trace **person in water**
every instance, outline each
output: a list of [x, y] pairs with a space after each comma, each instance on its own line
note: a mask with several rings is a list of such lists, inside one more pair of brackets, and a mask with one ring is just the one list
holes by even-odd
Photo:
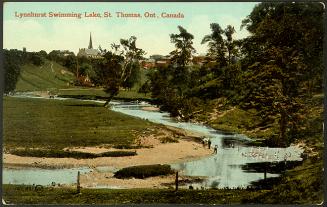
[[219, 145], [215, 145], [214, 149], [214, 153], [217, 154], [218, 146]]
[[208, 147], [210, 150], [211, 144], [211, 140], [209, 138], [208, 143]]

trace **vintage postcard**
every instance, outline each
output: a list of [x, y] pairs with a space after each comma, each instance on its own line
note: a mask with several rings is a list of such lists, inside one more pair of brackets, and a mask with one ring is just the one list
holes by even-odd
[[3, 3], [3, 75], [4, 79], [3, 96], [3, 131], [2, 204], [69, 204], [73, 205], [90, 204], [316, 204], [323, 204], [324, 183], [323, 156], [324, 146], [323, 133], [324, 111], [323, 76], [325, 69], [323, 51], [325, 4], [317, 2], [277, 2], [272, 3], [254, 2], [10, 2]]

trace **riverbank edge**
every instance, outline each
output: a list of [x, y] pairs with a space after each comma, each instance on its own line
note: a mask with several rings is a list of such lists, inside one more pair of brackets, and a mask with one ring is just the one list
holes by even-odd
[[146, 188], [124, 189], [99, 189], [81, 188], [80, 194], [76, 192], [76, 186], [54, 187], [39, 187], [27, 185], [15, 185], [5, 184], [3, 187], [3, 201], [7, 204], [92, 204], [212, 204], [280, 204], [294, 204], [321, 205], [323, 201], [323, 197], [315, 197], [311, 201], [301, 197], [297, 200], [292, 199], [288, 200], [287, 197], [289, 193], [287, 190], [284, 194], [285, 200], [274, 197], [274, 190], [234, 189], [212, 189], [200, 190], [180, 189], [176, 192], [174, 188], [164, 189], [150, 189]]
[[[8, 153], [4, 153], [3, 156], [4, 157], [3, 164], [3, 168], [30, 168], [53, 169], [75, 168], [90, 167], [101, 167], [107, 165], [102, 165], [96, 166], [88, 164], [84, 164], [78, 165], [76, 163], [72, 164], [59, 165], [43, 164], [36, 162], [34, 164], [24, 163], [13, 163], [11, 160], [5, 159], [7, 155], [20, 157], [23, 160], [33, 159], [35, 157], [30, 157], [28, 156], [24, 157], [15, 155]], [[171, 126], [161, 126], [178, 136], [180, 136], [179, 140], [185, 142], [195, 143], [199, 147], [203, 148], [201, 143], [203, 134], [198, 132], [193, 132]], [[192, 161], [198, 160], [212, 155], [213, 151], [206, 148], [204, 148], [208, 152], [204, 155], [200, 154], [194, 154], [194, 150], [189, 156], [182, 158], [176, 158], [176, 160], [172, 162], [166, 164], [174, 164]], [[92, 162], [93, 159], [90, 158], [86, 159], [79, 159], [69, 158], [75, 160], [79, 160], [88, 162]], [[58, 160], [63, 159], [67, 158], [48, 158], [38, 157], [35, 159], [54, 159]], [[174, 144], [186, 147], [180, 142]], [[162, 143], [159, 145], [165, 145], [170, 143]], [[147, 148], [140, 148], [134, 150], [145, 149], [149, 149]], [[121, 158], [129, 159], [129, 157], [123, 157]], [[166, 163], [163, 159], [162, 162]], [[139, 155], [134, 155], [137, 156]], [[157, 163], [160, 164], [162, 163]]]
[[[76, 99], [91, 100], [97, 100], [106, 101], [107, 99], [107, 97], [100, 96], [94, 95], [59, 95], [56, 97], [63, 98], [72, 98]], [[155, 102], [155, 99], [150, 98], [146, 98], [138, 97], [137, 98], [133, 97], [129, 98], [125, 97], [119, 97], [117, 96], [112, 99], [114, 100], [123, 101], [127, 102], [134, 101], [145, 101], [151, 103]]]
[[251, 190], [247, 191], [241, 190], [213, 189], [209, 190], [195, 190], [179, 189], [177, 192], [173, 189], [146, 189], [142, 188], [134, 189], [88, 189], [82, 188], [80, 193], [76, 193], [76, 188], [68, 187], [57, 188], [55, 187], [44, 187], [36, 190], [33, 186], [17, 185], [11, 185], [7, 184], [3, 186], [3, 199], [8, 204], [79, 204], [237, 204], [242, 203], [243, 199], [267, 192], [266, 190], [255, 191]]

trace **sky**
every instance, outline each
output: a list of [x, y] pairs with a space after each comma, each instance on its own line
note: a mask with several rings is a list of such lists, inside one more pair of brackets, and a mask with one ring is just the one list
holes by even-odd
[[[3, 25], [4, 29], [3, 36], [3, 47], [7, 49], [21, 49], [26, 46], [27, 51], [38, 51], [43, 50], [50, 52], [53, 50], [69, 50], [77, 54], [79, 48], [88, 48], [90, 31], [92, 33], [93, 47], [97, 49], [100, 44], [103, 49], [110, 49], [111, 43], [118, 43], [121, 38], [126, 39], [133, 35], [137, 37], [137, 46], [146, 51], [147, 57], [154, 54], [159, 54], [166, 55], [174, 49], [174, 45], [170, 42], [170, 34], [177, 34], [179, 25], [183, 27], [189, 32], [194, 35], [194, 47], [198, 54], [205, 54], [207, 50], [207, 45], [200, 44], [204, 36], [211, 33], [210, 27], [210, 23], [217, 23], [224, 29], [228, 25], [234, 26], [236, 31], [234, 38], [238, 39], [246, 37], [248, 33], [245, 28], [240, 30], [241, 21], [249, 15], [257, 2], [242, 2], [238, 3], [232, 2], [151, 2], [139, 3], [141, 2], [72, 2], [6, 2], [4, 4]], [[49, 12], [58, 13], [82, 13], [82, 18], [71, 17], [61, 18], [53, 18], [49, 17]], [[139, 13], [143, 18], [118, 18], [115, 12], [132, 13]], [[48, 17], [26, 17], [20, 18], [16, 16], [22, 13], [46, 13]], [[176, 13], [184, 14], [184, 18], [161, 18], [162, 12], [171, 14]], [[100, 13], [101, 18], [89, 18], [83, 17], [85, 12], [90, 13]], [[157, 18], [145, 18], [144, 13], [155, 13]], [[112, 18], [104, 18], [104, 12], [111, 12]]]

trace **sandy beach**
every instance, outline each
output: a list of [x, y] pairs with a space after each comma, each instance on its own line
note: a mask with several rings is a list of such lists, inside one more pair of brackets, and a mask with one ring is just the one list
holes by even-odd
[[[79, 167], [86, 166], [91, 168], [101, 166], [109, 166], [117, 168], [139, 165], [162, 164], [167, 164], [180, 162], [195, 159], [212, 154], [212, 151], [205, 148], [201, 145], [192, 141], [188, 141], [180, 140], [179, 143], [167, 143], [163, 144], [159, 143], [153, 146], [153, 148], [147, 148], [135, 149], [137, 156], [117, 157], [104, 157], [92, 159], [57, 158], [46, 158], [24, 157], [8, 154], [4, 154], [3, 158], [4, 166], [6, 166], [44, 167], [55, 168], [60, 168]], [[75, 149], [77, 151], [100, 153], [106, 151], [112, 151], [118, 149], [109, 149], [94, 147], [83, 148]]]
[[[170, 164], [199, 159], [199, 158], [211, 155], [213, 152], [207, 148], [203, 147], [202, 144], [195, 142], [192, 138], [200, 135], [173, 128], [166, 130], [161, 130], [159, 134], [153, 135], [141, 136], [135, 141], [143, 146], [147, 146], [147, 148], [134, 149], [123, 149], [123, 151], [136, 151], [137, 155], [135, 156], [119, 157], [103, 157], [92, 159], [57, 158], [27, 157], [23, 157], [10, 154], [4, 152], [3, 159], [3, 167], [30, 167], [53, 168], [62, 168], [85, 167], [92, 168], [92, 172], [81, 175], [81, 186], [87, 188], [102, 186], [110, 186], [118, 188], [167, 188], [170, 186], [174, 185], [175, 177], [174, 175], [152, 177], [145, 179], [118, 179], [114, 177], [112, 172], [102, 172], [96, 169], [98, 167], [109, 167], [112, 169], [118, 169], [131, 166], [158, 164]], [[122, 149], [116, 149], [105, 146], [99, 146], [97, 147], [84, 147], [66, 148], [65, 150], [95, 153], [100, 153], [110, 151], [122, 151]], [[173, 135], [178, 136], [178, 143], [162, 143], [161, 140], [167, 136], [171, 137]], [[181, 180], [191, 180], [195, 178], [184, 177], [180, 177]]]
[[[115, 188], [122, 188], [120, 189], [129, 188], [169, 188], [169, 187], [173, 188], [175, 185], [175, 175], [159, 176], [142, 179], [137, 179], [133, 178], [127, 179], [118, 179], [113, 177], [113, 173], [103, 173], [94, 171], [89, 173], [81, 175], [81, 187], [88, 188], [104, 187]], [[200, 177], [192, 177], [180, 175], [179, 178], [179, 186], [188, 186], [192, 182], [204, 179]]]

